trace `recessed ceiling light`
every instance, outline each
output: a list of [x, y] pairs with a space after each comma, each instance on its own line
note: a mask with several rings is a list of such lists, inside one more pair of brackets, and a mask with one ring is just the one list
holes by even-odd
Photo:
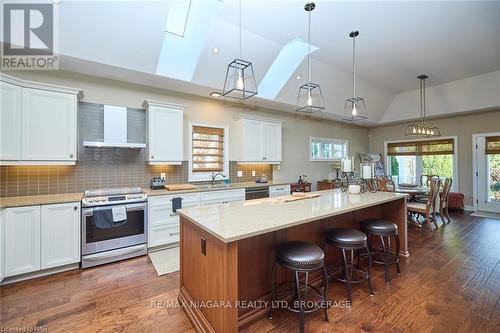
[[221, 96], [221, 93], [219, 92], [211, 92], [210, 95], [212, 97], [216, 97], [216, 98]]
[[301, 74], [298, 74], [295, 78], [297, 79], [295, 80], [300, 80], [301, 78]]
[[218, 54], [219, 52], [219, 48], [218, 47], [214, 47], [212, 51], [213, 51], [214, 54]]

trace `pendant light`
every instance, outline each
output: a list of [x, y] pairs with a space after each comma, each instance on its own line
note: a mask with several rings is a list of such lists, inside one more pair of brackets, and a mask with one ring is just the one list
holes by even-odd
[[349, 121], [357, 121], [361, 120], [368, 119], [366, 106], [363, 98], [356, 95], [356, 85], [355, 76], [356, 72], [355, 61], [355, 38], [359, 35], [359, 31], [353, 31], [348, 34], [352, 39], [353, 44], [352, 63], [352, 90], [353, 92], [352, 97], [346, 99], [345, 105], [344, 107], [346, 111], [350, 116], [342, 120]]
[[420, 81], [420, 118], [417, 123], [409, 124], [406, 128], [405, 136], [428, 137], [436, 137], [441, 136], [439, 128], [434, 126], [430, 126], [426, 124], [426, 105], [425, 84], [425, 80], [429, 77], [426, 75], [421, 75], [417, 77]]
[[306, 12], [308, 12], [309, 19], [308, 24], [308, 82], [300, 87], [299, 90], [297, 101], [296, 111], [303, 113], [312, 113], [323, 110], [325, 107], [320, 85], [312, 82], [311, 77], [311, 37], [310, 39], [311, 31], [311, 13], [315, 8], [315, 2], [308, 2], [304, 8]]
[[257, 89], [253, 67], [251, 62], [242, 59], [242, 1], [239, 0], [239, 41], [237, 58], [231, 62], [228, 66], [226, 74], [223, 92], [223, 96], [244, 100], [249, 98], [257, 94]]

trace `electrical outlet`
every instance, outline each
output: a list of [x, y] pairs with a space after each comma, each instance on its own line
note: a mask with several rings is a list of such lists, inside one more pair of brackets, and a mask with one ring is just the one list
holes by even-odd
[[161, 173], [160, 176], [161, 179], [165, 180], [166, 178], [166, 173]]
[[238, 172], [237, 170], [237, 177], [243, 177], [243, 171], [239, 170]]
[[252, 170], [252, 177], [255, 177], [256, 175], [256, 171], [254, 170]]

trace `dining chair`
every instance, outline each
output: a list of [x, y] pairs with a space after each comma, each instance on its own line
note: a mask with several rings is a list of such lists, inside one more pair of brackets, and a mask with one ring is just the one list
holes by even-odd
[[[444, 183], [442, 192], [439, 194], [440, 198], [440, 206], [439, 204], [440, 217], [444, 225], [445, 224], [449, 224], [451, 221], [451, 217], [450, 219], [448, 208], [449, 194], [451, 189], [452, 183], [452, 179], [451, 177], [446, 179]], [[446, 217], [447, 221], [444, 221]]]
[[425, 217], [426, 224], [430, 231], [434, 231], [431, 222], [435, 225], [437, 231], [438, 227], [435, 214], [436, 210], [436, 199], [439, 192], [440, 184], [440, 180], [430, 182], [430, 189], [428, 199], [426, 203], [414, 202], [408, 202], [407, 205], [408, 214], [416, 216], [417, 220], [421, 216]]
[[424, 174], [420, 176], [420, 186], [425, 186], [429, 187], [431, 182], [433, 181], [440, 180], [440, 177], [437, 175], [424, 175]]
[[[420, 186], [422, 186], [429, 187], [431, 182], [434, 181], [440, 180], [440, 177], [436, 175], [421, 175], [420, 178]], [[427, 194], [425, 195], [416, 195], [415, 197], [415, 201], [422, 203], [426, 203], [428, 199], [428, 195]]]

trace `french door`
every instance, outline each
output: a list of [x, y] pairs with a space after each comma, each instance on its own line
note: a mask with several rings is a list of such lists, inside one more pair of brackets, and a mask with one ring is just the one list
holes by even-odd
[[500, 136], [486, 136], [476, 136], [476, 148], [477, 186], [477, 201], [478, 210], [500, 213]]

